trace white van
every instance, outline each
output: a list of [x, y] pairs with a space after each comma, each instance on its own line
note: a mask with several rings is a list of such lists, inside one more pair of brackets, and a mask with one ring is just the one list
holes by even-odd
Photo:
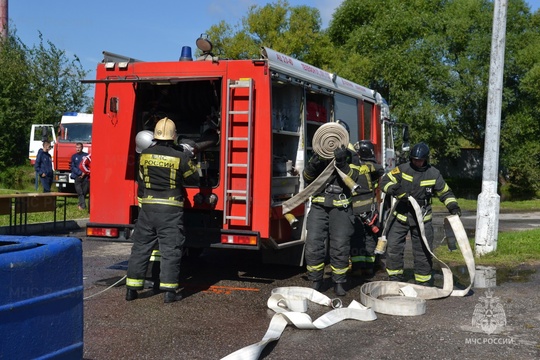
[[[32, 165], [34, 165], [38, 151], [43, 147], [43, 141], [46, 140], [50, 142], [53, 148], [56, 141], [56, 134], [54, 130], [54, 126], [51, 124], [32, 124], [29, 142], [29, 159]], [[53, 156], [54, 151], [50, 151], [51, 156]]]

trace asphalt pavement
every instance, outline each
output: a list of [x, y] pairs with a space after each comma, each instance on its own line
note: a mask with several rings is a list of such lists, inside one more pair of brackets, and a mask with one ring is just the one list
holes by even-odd
[[[309, 286], [303, 268], [261, 264], [254, 252], [220, 251], [205, 251], [199, 259], [184, 259], [181, 274], [183, 301], [165, 305], [161, 294], [156, 295], [149, 289], [141, 293], [141, 298], [131, 302], [124, 301], [125, 289], [122, 279], [126, 271], [131, 245], [127, 243], [116, 243], [87, 240], [83, 237], [84, 293], [84, 359], [220, 359], [243, 347], [259, 342], [263, 337], [274, 314], [266, 305], [273, 288], [291, 286]], [[369, 322], [346, 320], [322, 330], [301, 330], [289, 324], [278, 341], [267, 344], [260, 358], [265, 359], [390, 359], [403, 358], [428, 359], [540, 359], [540, 279], [539, 264], [531, 266], [517, 263], [512, 269], [489, 269], [494, 277], [489, 288], [474, 287], [467, 296], [428, 300], [425, 315], [408, 317], [377, 314], [377, 319]], [[540, 213], [526, 214], [501, 214], [499, 231], [518, 231], [540, 226]], [[348, 284], [348, 293], [342, 300], [346, 307], [354, 300], [359, 301], [360, 286], [366, 281], [385, 280], [384, 271], [379, 271], [373, 278], [351, 277]], [[310, 303], [307, 314], [314, 320], [326, 313], [328, 308]], [[463, 213], [462, 221], [468, 233], [474, 232], [475, 214]], [[467, 285], [468, 277], [464, 269], [453, 269], [457, 285]], [[328, 281], [322, 292], [329, 297], [335, 297]], [[77, 237], [79, 233], [75, 229], [70, 235]], [[443, 216], [435, 216], [441, 223]], [[410, 261], [405, 267], [412, 268]]]

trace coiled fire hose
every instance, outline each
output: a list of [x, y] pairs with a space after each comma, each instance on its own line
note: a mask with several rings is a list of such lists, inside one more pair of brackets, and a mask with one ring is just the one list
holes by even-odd
[[363, 284], [360, 290], [360, 302], [376, 312], [390, 315], [411, 316], [424, 315], [426, 306], [425, 300], [441, 298], [449, 296], [465, 296], [472, 286], [475, 276], [475, 265], [474, 256], [461, 221], [458, 215], [447, 216], [444, 220], [446, 228], [451, 229], [458, 243], [467, 267], [470, 279], [470, 285], [464, 290], [455, 290], [453, 284], [453, 276], [450, 267], [435, 256], [426, 239], [421, 207], [413, 197], [407, 198], [414, 209], [419, 226], [422, 241], [429, 252], [440, 264], [443, 275], [443, 288], [430, 287], [402, 282], [376, 281]]
[[[453, 290], [453, 276], [449, 267], [433, 255], [426, 238], [423, 222], [418, 221], [422, 240], [429, 251], [441, 264], [441, 268], [444, 276], [442, 289], [429, 287], [401, 282], [379, 281], [369, 282], [360, 287], [360, 303], [353, 300], [347, 308], [343, 308], [340, 299], [330, 299], [325, 295], [313, 289], [301, 287], [284, 287], [273, 289], [270, 297], [267, 302], [267, 306], [275, 312], [266, 333], [260, 341], [240, 349], [226, 356], [221, 360], [254, 360], [258, 359], [266, 345], [279, 339], [287, 325], [293, 325], [300, 329], [323, 329], [345, 320], [374, 321], [377, 317], [376, 312], [392, 315], [407, 316], [415, 316], [424, 314], [426, 309], [426, 300], [454, 296], [463, 296], [467, 295], [474, 281], [475, 273], [475, 266], [474, 257], [465, 231], [458, 215], [450, 215], [445, 218], [445, 229], [451, 229], [458, 243], [468, 269], [471, 284], [464, 290]], [[334, 308], [314, 321], [306, 314], [308, 301]], [[408, 197], [417, 218], [421, 219], [422, 212], [420, 207], [413, 197]]]
[[334, 151], [339, 147], [343, 146], [347, 147], [349, 143], [349, 135], [344, 127], [336, 123], [325, 123], [318, 128], [313, 137], [312, 144], [314, 152], [323, 159], [332, 160], [318, 177], [310, 184], [300, 192], [282, 204], [282, 212], [293, 228], [298, 220], [289, 212], [307, 201], [310, 196], [320, 191], [322, 187], [326, 186], [327, 181], [335, 169], [348, 188], [353, 192], [358, 186], [351, 178], [336, 167], [334, 156]]

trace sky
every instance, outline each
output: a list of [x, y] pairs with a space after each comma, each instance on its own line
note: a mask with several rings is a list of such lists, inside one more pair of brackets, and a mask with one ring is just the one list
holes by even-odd
[[[158, 0], [154, 1], [140, 0], [121, 1], [107, 0], [48, 0], [8, 0], [9, 27], [16, 29], [17, 36], [29, 47], [39, 44], [40, 31], [45, 41], [51, 41], [59, 50], [64, 50], [69, 58], [74, 55], [78, 56], [84, 69], [90, 72], [88, 78], [94, 78], [96, 65], [103, 60], [102, 52], [106, 51], [145, 61], [178, 61], [183, 46], [190, 46], [194, 55], [196, 48], [195, 43], [198, 37], [212, 26], [217, 24], [222, 20], [231, 25], [238, 25], [251, 5], [263, 6], [278, 1], [250, 0]], [[343, 0], [287, 0], [291, 6], [306, 5], [319, 9], [324, 27], [327, 27], [333, 13]], [[540, 0], [527, 0], [532, 10], [536, 11], [540, 6]]]

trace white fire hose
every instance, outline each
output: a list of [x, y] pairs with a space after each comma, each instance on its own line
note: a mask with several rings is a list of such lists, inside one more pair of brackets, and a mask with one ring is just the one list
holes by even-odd
[[362, 304], [371, 308], [376, 312], [390, 315], [411, 316], [421, 315], [425, 313], [426, 301], [424, 300], [442, 298], [449, 296], [465, 296], [469, 291], [474, 281], [475, 273], [475, 265], [474, 256], [465, 231], [458, 215], [451, 215], [446, 217], [444, 221], [452, 229], [467, 266], [470, 278], [470, 285], [465, 289], [456, 291], [453, 287], [453, 277], [450, 267], [435, 256], [432, 251], [425, 236], [424, 223], [423, 225], [421, 208], [413, 197], [409, 197], [409, 201], [413, 206], [419, 225], [422, 240], [426, 248], [435, 259], [441, 264], [441, 268], [443, 275], [443, 289], [400, 282], [376, 281], [367, 283], [361, 286], [360, 293], [360, 300]]
[[358, 185], [348, 176], [335, 166], [334, 151], [339, 147], [343, 146], [347, 147], [349, 143], [349, 135], [344, 127], [336, 123], [325, 123], [318, 128], [313, 137], [312, 142], [313, 150], [323, 159], [332, 160], [323, 171], [316, 179], [300, 192], [282, 204], [282, 212], [290, 222], [295, 217], [289, 218], [287, 215], [294, 209], [308, 200], [310, 196], [318, 192], [325, 185], [327, 180], [336, 169], [343, 182], [353, 191]]
[[[380, 281], [370, 282], [360, 286], [360, 300], [361, 304], [353, 300], [347, 308], [342, 308], [340, 299], [331, 299], [325, 295], [310, 288], [298, 287], [284, 287], [273, 289], [267, 303], [268, 307], [276, 312], [270, 323], [267, 331], [261, 341], [238, 350], [226, 356], [221, 360], [256, 360], [268, 343], [278, 340], [289, 323], [300, 329], [323, 329], [344, 320], [350, 319], [364, 321], [371, 321], [376, 319], [375, 312], [392, 315], [407, 316], [415, 316], [424, 314], [426, 309], [426, 300], [454, 296], [465, 296], [469, 291], [474, 281], [475, 271], [474, 257], [465, 231], [458, 215], [450, 215], [445, 218], [445, 225], [449, 225], [453, 232], [466, 263], [470, 277], [470, 284], [465, 290], [453, 290], [453, 277], [450, 268], [436, 257], [428, 245], [422, 220], [418, 222], [422, 239], [426, 247], [436, 260], [440, 262], [443, 275], [443, 289], [433, 288], [401, 282]], [[308, 301], [334, 308], [314, 321], [306, 313]], [[421, 209], [415, 199], [411, 197], [409, 199], [415, 211], [417, 218], [421, 219]]]

